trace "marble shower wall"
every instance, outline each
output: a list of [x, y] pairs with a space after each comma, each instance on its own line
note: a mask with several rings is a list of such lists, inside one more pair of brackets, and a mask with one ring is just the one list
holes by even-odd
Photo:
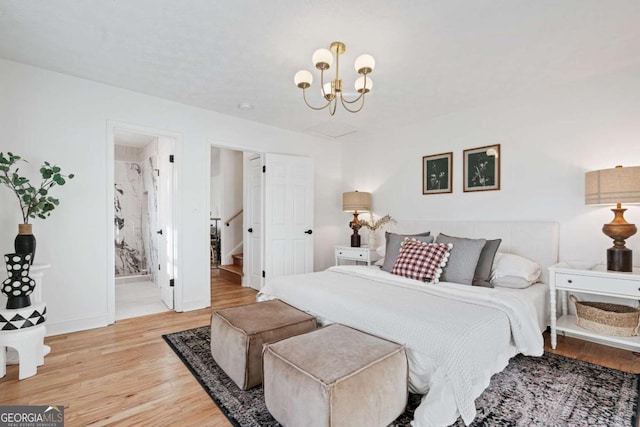
[[115, 276], [128, 275], [149, 274], [153, 282], [157, 283], [158, 249], [158, 224], [157, 205], [158, 183], [156, 167], [157, 157], [154, 153], [141, 162], [125, 161], [116, 161], [114, 174], [115, 188], [115, 258]]
[[115, 246], [115, 276], [125, 275], [146, 274], [147, 270], [147, 264], [143, 240], [142, 217], [142, 203], [144, 199], [142, 180], [142, 169], [138, 163], [130, 162], [116, 161], [114, 174]]
[[142, 205], [142, 219], [143, 243], [145, 251], [147, 265], [153, 267], [148, 269], [152, 282], [157, 283], [158, 272], [157, 267], [159, 263], [158, 257], [159, 237], [156, 231], [161, 229], [158, 223], [158, 187], [157, 162], [157, 155], [154, 154], [149, 157], [141, 164], [142, 174], [142, 182], [144, 199]]

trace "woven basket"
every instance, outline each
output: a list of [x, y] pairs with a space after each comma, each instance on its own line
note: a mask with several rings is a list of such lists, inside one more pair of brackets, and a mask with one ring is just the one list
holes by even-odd
[[629, 306], [616, 304], [596, 302], [585, 302], [578, 301], [574, 295], [570, 295], [569, 299], [574, 303], [576, 307], [577, 325], [585, 329], [595, 332], [607, 335], [624, 337], [633, 336], [637, 336], [640, 325], [640, 310]]

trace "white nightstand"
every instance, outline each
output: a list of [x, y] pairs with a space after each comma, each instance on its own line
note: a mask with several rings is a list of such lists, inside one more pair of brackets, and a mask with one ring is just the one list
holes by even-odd
[[[568, 314], [567, 292], [572, 292], [601, 295], [640, 301], [640, 269], [634, 268], [633, 272], [628, 273], [607, 271], [605, 265], [598, 265], [592, 268], [585, 263], [569, 263], [563, 262], [549, 267], [550, 277], [550, 303], [551, 325], [551, 345], [554, 350], [557, 344], [557, 331], [559, 331], [601, 343], [634, 351], [640, 351], [640, 337], [620, 337], [605, 335], [590, 331], [577, 326], [576, 316]], [[556, 290], [559, 291], [562, 315], [557, 319], [556, 300]]]
[[377, 253], [375, 249], [366, 247], [335, 246], [335, 253], [336, 265], [339, 265], [339, 259], [346, 260], [361, 261], [366, 263], [367, 265], [371, 265], [371, 263], [376, 261], [381, 258]]

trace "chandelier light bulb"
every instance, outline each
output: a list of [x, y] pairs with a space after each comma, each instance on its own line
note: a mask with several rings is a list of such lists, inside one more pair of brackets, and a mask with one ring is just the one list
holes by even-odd
[[375, 60], [371, 55], [367, 54], [362, 54], [356, 58], [354, 66], [356, 71], [360, 74], [366, 74], [370, 73], [374, 70], [375, 66]]
[[332, 92], [332, 83], [330, 82], [328, 82], [323, 85], [323, 95], [325, 99], [329, 100], [333, 100], [335, 97], [335, 96]]
[[368, 77], [366, 79], [366, 88], [365, 85], [365, 78], [366, 77], [362, 76], [356, 80], [354, 85], [355, 89], [358, 93], [368, 93], [372, 88], [373, 84], [372, 80]]
[[315, 67], [320, 70], [326, 70], [330, 68], [333, 63], [333, 56], [331, 52], [327, 49], [322, 48], [315, 51], [312, 56], [312, 61]]
[[307, 70], [300, 70], [295, 74], [294, 78], [294, 82], [298, 88], [305, 89], [309, 87], [312, 83], [313, 81], [313, 77], [311, 73]]

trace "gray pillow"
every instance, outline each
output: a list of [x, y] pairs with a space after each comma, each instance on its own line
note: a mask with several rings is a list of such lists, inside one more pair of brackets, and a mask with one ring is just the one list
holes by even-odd
[[453, 247], [450, 252], [449, 260], [440, 277], [440, 281], [450, 282], [467, 285], [472, 285], [476, 268], [482, 251], [486, 243], [486, 239], [472, 239], [455, 237], [439, 234], [436, 239], [436, 243], [452, 243]]
[[412, 235], [402, 235], [394, 233], [385, 232], [385, 236], [386, 242], [384, 263], [382, 264], [381, 269], [390, 273], [392, 270], [398, 256], [400, 252], [401, 244], [407, 236], [408, 237], [414, 238], [420, 242], [433, 243], [434, 237], [430, 236], [430, 232]]
[[494, 240], [487, 240], [485, 245], [481, 252], [475, 272], [473, 282], [472, 281], [473, 286], [478, 286], [494, 288], [490, 281], [491, 270], [496, 253], [501, 243], [501, 239], [496, 239]]

